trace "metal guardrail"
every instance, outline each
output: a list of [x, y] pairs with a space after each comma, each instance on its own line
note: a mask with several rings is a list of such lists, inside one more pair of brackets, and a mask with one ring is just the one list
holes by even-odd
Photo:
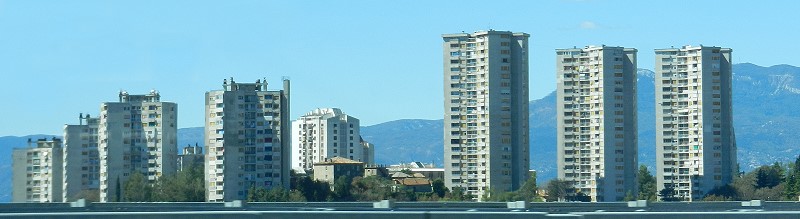
[[758, 218], [765, 216], [772, 218], [800, 218], [800, 202], [768, 202], [757, 200], [741, 202], [649, 202], [641, 200], [630, 202], [607, 202], [593, 203], [571, 202], [535, 203], [519, 202], [396, 202], [392, 201], [370, 202], [261, 202], [249, 203], [240, 201], [226, 202], [200, 202], [196, 203], [182, 202], [159, 202], [91, 203], [83, 201], [68, 203], [0, 203], [0, 218], [79, 218], [83, 219], [96, 218], [165, 218], [169, 219], [188, 218], [195, 219], [224, 217], [241, 218], [323, 218], [327, 219], [344, 218], [362, 218], [366, 215], [376, 218], [398, 218], [403, 215], [403, 219], [424, 218], [454, 218], [463, 219], [487, 217], [508, 217], [543, 218], [548, 217], [609, 218], [619, 219], [648, 217], [659, 218], [677, 218], [669, 215], [716, 217], [728, 219], [745, 218], [728, 214], [738, 215], [743, 214]]
[[659, 219], [714, 218], [737, 219], [767, 218], [776, 219], [793, 219], [800, 218], [800, 211], [765, 212], [751, 211], [721, 212], [593, 212], [556, 214], [540, 212], [481, 212], [449, 211], [192, 211], [190, 212], [72, 212], [50, 213], [14, 213], [0, 214], [0, 218], [8, 218], [25, 219], [29, 218], [86, 219], [106, 218], [119, 219], [147, 218], [156, 219], [207, 219], [216, 218], [239, 219], [276, 218], [287, 219], [341, 219], [364, 218], [391, 219], [481, 219], [488, 218], [521, 219], [564, 218], [611, 219], [631, 219], [638, 218]]

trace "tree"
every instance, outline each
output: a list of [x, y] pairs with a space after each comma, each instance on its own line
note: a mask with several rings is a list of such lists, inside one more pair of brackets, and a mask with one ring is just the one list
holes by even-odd
[[656, 191], [657, 193], [656, 183], [656, 179], [647, 168], [648, 167], [644, 165], [640, 165], [638, 173], [638, 189], [639, 187], [638, 196], [638, 200], [646, 200], [653, 201], [657, 200]]
[[175, 175], [167, 175], [159, 177], [154, 184], [150, 184], [153, 192], [151, 197], [151, 201], [168, 202], [201, 202], [205, 201], [205, 190], [202, 166], [195, 166], [181, 171], [180, 171]]
[[445, 197], [446, 193], [448, 193], [449, 192], [442, 179], [434, 179], [432, 183], [432, 187], [433, 193], [437, 195], [440, 199], [441, 198]]
[[116, 178], [116, 182], [115, 187], [116, 188], [115, 195], [113, 200], [116, 202], [121, 202], [122, 200], [122, 185], [120, 181], [120, 177], [119, 176]]
[[299, 176], [299, 175], [293, 178], [292, 186], [292, 190], [297, 191], [304, 196], [307, 201], [315, 202], [319, 202], [326, 201], [331, 194], [330, 183], [314, 180], [309, 176]]
[[785, 182], [784, 192], [787, 200], [796, 200], [800, 194], [800, 156], [798, 156], [795, 161], [795, 162], [789, 165], [789, 169]]
[[127, 181], [123, 185], [124, 190], [123, 195], [124, 196], [122, 200], [128, 202], [144, 202], [151, 201], [152, 188], [147, 181], [144, 175], [138, 172], [133, 172], [129, 177]]
[[247, 201], [250, 202], [262, 202], [266, 201], [266, 194], [267, 192], [265, 188], [252, 186], [248, 191], [247, 196]]
[[554, 179], [554, 180], [549, 181], [546, 187], [547, 195], [547, 200], [548, 202], [559, 201], [565, 201], [568, 194], [567, 193], [571, 186], [566, 181], [558, 179]]
[[771, 166], [763, 166], [756, 169], [756, 188], [771, 188], [776, 186], [782, 182], [784, 177], [784, 168], [778, 163], [776, 163]]
[[87, 190], [84, 190], [77, 194], [73, 199], [69, 200], [70, 201], [75, 201], [79, 199], [84, 199], [88, 202], [98, 202], [100, 201], [99, 190], [95, 189], [91, 189]]
[[356, 177], [352, 180], [351, 193], [352, 196], [355, 201], [375, 201], [391, 199], [409, 200], [408, 194], [403, 194], [403, 188], [393, 191], [393, 188], [399, 188], [401, 187], [396, 187], [392, 181], [376, 176], [370, 176], [368, 177]]
[[451, 201], [471, 201], [475, 197], [474, 196], [468, 193], [464, 192], [464, 189], [461, 187], [454, 187], [452, 191], [448, 194], [446, 194], [444, 200]]
[[670, 187], [665, 187], [665, 188], [659, 191], [659, 196], [661, 199], [661, 201], [668, 202], [678, 201], [680, 199], [676, 197], [675, 196], [675, 192], [674, 188]]
[[352, 179], [350, 177], [342, 176], [338, 178], [337, 178], [334, 183], [334, 188], [332, 192], [332, 197], [333, 201], [352, 201], [351, 188]]
[[633, 196], [633, 193], [629, 190], [628, 192], [627, 190], [625, 197], [624, 196], [623, 201], [633, 201], [637, 199]]
[[723, 185], [725, 186], [720, 186], [716, 187], [710, 191], [709, 192], [703, 199], [703, 200], [708, 201], [722, 201], [735, 200], [738, 196], [736, 189], [731, 185]]
[[535, 202], [540, 201], [540, 197], [538, 195], [538, 189], [536, 181], [537, 180], [535, 175], [527, 179], [526, 181], [518, 191], [517, 189], [517, 198], [524, 201], [531, 202]]

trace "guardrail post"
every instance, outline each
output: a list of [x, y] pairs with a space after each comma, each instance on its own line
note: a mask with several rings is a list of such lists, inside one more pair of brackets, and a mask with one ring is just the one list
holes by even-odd
[[393, 209], [395, 206], [395, 202], [392, 200], [381, 200], [381, 201], [373, 203], [373, 208], [380, 209]]
[[744, 207], [760, 207], [762, 205], [762, 201], [760, 200], [752, 200], [750, 201], [745, 201], [741, 203], [741, 206]]
[[529, 206], [527, 201], [516, 201], [514, 202], [507, 202], [507, 208], [510, 209], [528, 209]]
[[647, 207], [647, 200], [638, 200], [634, 201], [629, 201], [628, 203], [628, 207], [632, 207], [642, 208]]
[[84, 199], [79, 199], [73, 202], [70, 202], [70, 207], [81, 207], [79, 208], [87, 207], [87, 201]]
[[225, 203], [224, 207], [231, 208], [238, 208], [245, 207], [243, 206], [247, 203], [241, 200], [232, 200], [234, 201], [226, 202]]

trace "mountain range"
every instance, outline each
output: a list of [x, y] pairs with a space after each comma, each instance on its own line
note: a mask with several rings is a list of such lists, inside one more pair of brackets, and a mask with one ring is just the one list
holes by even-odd
[[[800, 101], [800, 81], [794, 78], [800, 77], [800, 67], [781, 65], [765, 67], [747, 63], [733, 65], [733, 96], [734, 124], [738, 149], [738, 158], [741, 171], [747, 171], [759, 166], [776, 162], [789, 162], [794, 160], [800, 152], [800, 115], [797, 111]], [[443, 120], [402, 119], [369, 126], [362, 127], [361, 132], [364, 139], [376, 145], [376, 162], [380, 164], [392, 164], [416, 161], [441, 165], [443, 158]], [[556, 177], [556, 96], [553, 92], [546, 96], [529, 102], [531, 147], [531, 168], [536, 170], [540, 183]], [[654, 71], [639, 68], [637, 93], [638, 101], [639, 162], [653, 170], [655, 165], [655, 98]], [[0, 137], [0, 156], [5, 156], [10, 159], [0, 159], [0, 192], [0, 202], [10, 200], [11, 174], [11, 147], [25, 147], [28, 138], [53, 137], [48, 135], [33, 135], [20, 137], [10, 136]], [[203, 127], [178, 129], [178, 147], [203, 143]]]

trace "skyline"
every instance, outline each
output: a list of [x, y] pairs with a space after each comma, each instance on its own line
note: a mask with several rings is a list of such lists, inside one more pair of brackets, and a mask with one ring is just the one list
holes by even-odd
[[[163, 100], [179, 104], [178, 128], [203, 126], [203, 93], [218, 89], [222, 80], [232, 77], [244, 83], [266, 78], [272, 90], [284, 75], [293, 83], [291, 120], [315, 108], [336, 107], [361, 119], [364, 126], [404, 118], [441, 119], [443, 111], [441, 92], [441, 34], [477, 31], [491, 29], [530, 33], [530, 99], [540, 99], [555, 89], [555, 49], [599, 45], [632, 47], [639, 50], [639, 67], [653, 70], [655, 49], [693, 45], [723, 46], [735, 49], [734, 63], [748, 62], [766, 66], [781, 64], [800, 65], [793, 55], [800, 45], [787, 43], [800, 36], [800, 30], [781, 25], [799, 8], [797, 2], [757, 3], [734, 1], [722, 5], [711, 2], [691, 2], [697, 8], [716, 13], [700, 13], [677, 3], [657, 5], [645, 2], [588, 0], [578, 1], [563, 0], [480, 5], [487, 13], [467, 14], [474, 10], [477, 1], [454, 5], [443, 2], [424, 2], [413, 4], [361, 1], [343, 5], [336, 2], [238, 2], [221, 4], [186, 2], [110, 3], [93, 1], [41, 4], [24, 1], [0, 1], [0, 61], [0, 70], [8, 83], [0, 88], [1, 98], [18, 106], [0, 108], [0, 114], [11, 115], [0, 124], [0, 135], [63, 134], [63, 124], [76, 124], [78, 113], [98, 115], [101, 102], [114, 102], [120, 90], [142, 95], [152, 89], [160, 90]], [[675, 29], [697, 35], [674, 35]], [[746, 8], [751, 16], [733, 16], [744, 12]], [[455, 24], [454, 13], [463, 23]], [[439, 9], [440, 13], [429, 13], [429, 9]]]

